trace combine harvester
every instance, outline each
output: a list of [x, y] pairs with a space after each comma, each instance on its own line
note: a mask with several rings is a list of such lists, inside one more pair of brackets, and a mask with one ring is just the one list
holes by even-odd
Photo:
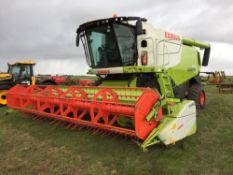
[[[100, 78], [90, 86], [28, 86], [18, 85], [12, 88], [8, 93], [7, 98], [9, 107], [31, 114], [37, 119], [47, 119], [57, 125], [65, 124], [67, 128], [88, 128], [94, 133], [114, 133], [126, 136], [136, 140], [144, 151], [150, 146], [160, 143], [166, 145], [173, 144], [177, 141], [196, 133], [196, 108], [204, 108], [205, 104], [205, 93], [199, 81], [199, 73], [202, 66], [207, 66], [209, 61], [210, 49], [209, 44], [186, 38], [180, 36], [154, 27], [148, 23], [146, 19], [138, 17], [115, 17], [113, 18], [104, 19], [88, 22], [80, 25], [77, 31], [77, 47], [80, 40], [84, 46], [87, 62], [90, 67], [89, 74], [95, 74]], [[202, 60], [200, 57], [199, 48], [204, 49], [204, 55]]]

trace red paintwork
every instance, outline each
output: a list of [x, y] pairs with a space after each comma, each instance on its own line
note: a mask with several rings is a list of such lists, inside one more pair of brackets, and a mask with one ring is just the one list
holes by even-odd
[[[145, 118], [151, 110], [152, 107], [156, 104], [160, 97], [154, 90], [146, 88], [138, 88], [136, 89], [142, 91], [142, 95], [138, 96], [133, 94], [127, 96], [122, 92], [120, 96], [113, 90], [120, 90], [135, 91], [135, 88], [113, 87], [94, 87], [96, 91], [91, 91], [93, 87], [87, 86], [82, 87], [74, 86], [65, 87], [51, 86], [29, 86], [17, 85], [10, 89], [7, 95], [8, 106], [25, 112], [37, 115], [44, 118], [49, 118], [64, 122], [68, 124], [67, 126], [74, 125], [74, 127], [81, 125], [121, 134], [126, 135], [144, 140], [159, 123], [162, 117], [162, 108], [159, 109], [156, 119], [152, 119], [151, 121], [146, 121]], [[118, 126], [117, 121], [120, 116], [134, 121], [134, 129]], [[119, 101], [120, 97], [126, 97], [129, 99], [133, 99], [137, 102], [133, 104], [123, 103]], [[93, 93], [88, 95], [87, 91]]]
[[64, 76], [60, 76], [56, 75], [57, 76], [52, 76], [49, 78], [57, 83], [55, 84], [59, 84], [64, 83], [67, 81], [65, 77]]
[[143, 65], [147, 65], [148, 61], [148, 57], [147, 52], [144, 51], [141, 55], [141, 64]]
[[200, 96], [200, 105], [203, 106], [204, 106], [205, 102], [205, 95], [203, 91], [201, 91]]
[[91, 85], [93, 81], [91, 80], [85, 79], [81, 79], [83, 80], [78, 80], [79, 85], [84, 86], [90, 86]]

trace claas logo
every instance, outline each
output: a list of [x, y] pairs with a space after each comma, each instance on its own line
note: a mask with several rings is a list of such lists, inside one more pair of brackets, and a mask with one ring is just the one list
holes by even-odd
[[180, 41], [180, 36], [172, 33], [166, 32], [165, 33], [165, 38], [169, 38], [168, 39]]

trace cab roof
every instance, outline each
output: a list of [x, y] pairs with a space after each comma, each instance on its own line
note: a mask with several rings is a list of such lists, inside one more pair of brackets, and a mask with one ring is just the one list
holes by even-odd
[[30, 60], [26, 61], [19, 61], [11, 63], [9, 63], [7, 64], [11, 66], [16, 65], [33, 65], [37, 64], [33, 61]]
[[148, 20], [146, 18], [136, 17], [131, 17], [119, 16], [121, 17], [116, 17], [101, 19], [96, 20], [92, 21], [89, 21], [85, 23], [81, 24], [77, 30], [77, 33], [79, 33], [84, 30], [91, 28], [95, 26], [97, 26], [111, 23], [116, 22], [120, 23], [130, 21], [140, 20], [145, 22], [146, 21]]

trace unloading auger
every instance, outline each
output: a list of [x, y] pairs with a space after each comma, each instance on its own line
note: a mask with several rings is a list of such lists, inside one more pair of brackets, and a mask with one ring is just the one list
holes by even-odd
[[[97, 75], [98, 79], [90, 86], [35, 86], [16, 85], [8, 92], [7, 96], [8, 106], [15, 109], [31, 114], [36, 119], [45, 119], [57, 125], [66, 125], [67, 128], [87, 128], [94, 133], [113, 133], [123, 135], [135, 139], [145, 151], [149, 146], [159, 143], [166, 145], [172, 144], [196, 132], [196, 108], [204, 108], [205, 104], [205, 92], [199, 81], [199, 73], [202, 66], [207, 66], [209, 61], [210, 49], [209, 44], [186, 38], [180, 36], [154, 27], [147, 23], [146, 19], [138, 17], [115, 17], [113, 18], [104, 19], [88, 22], [80, 25], [77, 31], [77, 45], [78, 47], [80, 39], [84, 47], [87, 61], [91, 69], [87, 73]], [[201, 60], [198, 48], [204, 49], [204, 55]]]

